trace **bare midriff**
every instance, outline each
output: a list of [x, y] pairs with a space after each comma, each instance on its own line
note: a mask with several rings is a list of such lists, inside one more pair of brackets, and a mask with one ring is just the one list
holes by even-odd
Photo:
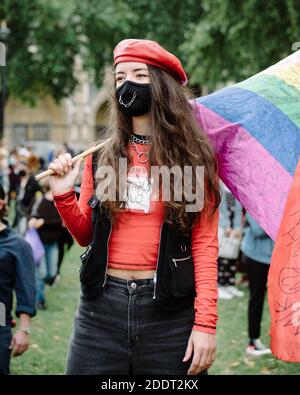
[[155, 272], [155, 270], [138, 270], [118, 269], [108, 268], [107, 273], [108, 274], [115, 277], [119, 277], [123, 279], [131, 280], [144, 279], [152, 279]]

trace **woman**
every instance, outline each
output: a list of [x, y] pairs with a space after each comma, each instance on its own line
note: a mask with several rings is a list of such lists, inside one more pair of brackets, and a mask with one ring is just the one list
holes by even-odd
[[[62, 155], [48, 166], [58, 174], [49, 178], [56, 206], [66, 226], [81, 246], [90, 245], [83, 255], [80, 273], [82, 291], [79, 309], [75, 319], [66, 369], [66, 374], [204, 374], [214, 361], [216, 352], [218, 223], [218, 207], [220, 200], [215, 156], [208, 140], [198, 126], [188, 99], [187, 78], [179, 60], [152, 40], [129, 40], [120, 42], [114, 50], [114, 82], [111, 100], [111, 121], [103, 148], [98, 155], [86, 159], [82, 180], [80, 198], [78, 203], [73, 188], [79, 171], [80, 161], [72, 168], [70, 154]], [[193, 192], [196, 186], [195, 166], [204, 166], [206, 192], [203, 211], [187, 212], [187, 201], [161, 200], [161, 189], [157, 190], [148, 174], [153, 165], [172, 167], [190, 166], [193, 170], [192, 176], [185, 179], [186, 185], [192, 180]], [[105, 193], [114, 184], [121, 184], [126, 180], [127, 191], [112, 193], [106, 201]], [[130, 169], [123, 177], [119, 168], [119, 158], [124, 158]], [[172, 193], [179, 187], [173, 179], [170, 186]], [[107, 178], [101, 174], [107, 170]]]
[[53, 196], [48, 182], [44, 181], [42, 187], [44, 195], [37, 199], [32, 209], [31, 217], [28, 223], [28, 228], [36, 228], [45, 250], [45, 254], [36, 269], [37, 299], [37, 308], [45, 311], [46, 307], [45, 284], [51, 285], [54, 283], [58, 268], [58, 264], [59, 248], [58, 243], [63, 234], [63, 229], [61, 219], [55, 207], [53, 200]]
[[18, 176], [18, 180], [16, 200], [16, 209], [13, 227], [17, 227], [18, 231], [21, 235], [25, 235], [26, 230], [27, 226], [27, 221], [30, 215], [31, 210], [34, 203], [37, 192], [41, 191], [40, 185], [36, 182], [32, 173], [37, 167], [37, 163], [38, 159], [33, 156], [26, 158], [24, 158], [17, 163], [15, 169]]
[[246, 214], [247, 226], [244, 237], [242, 241], [241, 249], [243, 253], [245, 266], [248, 275], [249, 283], [249, 291], [250, 291], [248, 307], [248, 329], [249, 341], [246, 350], [246, 354], [253, 356], [260, 356], [268, 354], [271, 354], [271, 350], [262, 343], [260, 339], [261, 322], [262, 318], [264, 301], [267, 285], [268, 273], [273, 250], [274, 246], [274, 242], [247, 212]]

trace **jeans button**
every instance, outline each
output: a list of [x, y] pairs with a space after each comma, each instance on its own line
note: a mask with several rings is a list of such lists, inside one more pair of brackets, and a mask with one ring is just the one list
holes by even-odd
[[134, 281], [132, 284], [131, 282], [131, 287], [134, 291], [136, 289], [137, 285]]

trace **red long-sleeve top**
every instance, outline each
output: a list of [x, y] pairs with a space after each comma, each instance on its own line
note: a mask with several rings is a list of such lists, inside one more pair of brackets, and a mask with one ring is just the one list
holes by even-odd
[[[164, 205], [161, 200], [153, 201], [152, 197], [154, 192], [147, 187], [145, 174], [149, 174], [149, 163], [143, 164], [138, 162], [136, 152], [129, 147], [132, 158], [132, 166], [128, 173], [128, 179], [132, 188], [128, 188], [129, 192], [127, 206], [118, 215], [117, 222], [113, 226], [108, 247], [108, 267], [131, 270], [156, 270], [156, 266], [161, 225], [164, 217]], [[214, 214], [211, 219], [207, 210], [203, 210], [199, 222], [192, 228], [192, 254], [194, 265], [196, 295], [194, 303], [195, 315], [193, 330], [214, 334], [216, 333], [216, 325], [218, 317], [217, 310], [217, 268], [218, 246], [218, 231], [219, 209]], [[65, 225], [78, 243], [82, 246], [87, 246], [92, 240], [92, 209], [87, 203], [93, 193], [92, 154], [86, 158], [82, 179], [80, 197], [78, 201], [73, 189], [61, 195], [54, 195], [55, 205]], [[137, 144], [140, 151], [145, 147]]]

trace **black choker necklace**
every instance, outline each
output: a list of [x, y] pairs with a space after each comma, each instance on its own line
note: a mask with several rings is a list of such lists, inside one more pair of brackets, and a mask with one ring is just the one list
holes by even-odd
[[151, 138], [151, 136], [149, 135], [141, 135], [136, 133], [132, 133], [132, 135], [133, 135], [141, 140], [150, 140]]

